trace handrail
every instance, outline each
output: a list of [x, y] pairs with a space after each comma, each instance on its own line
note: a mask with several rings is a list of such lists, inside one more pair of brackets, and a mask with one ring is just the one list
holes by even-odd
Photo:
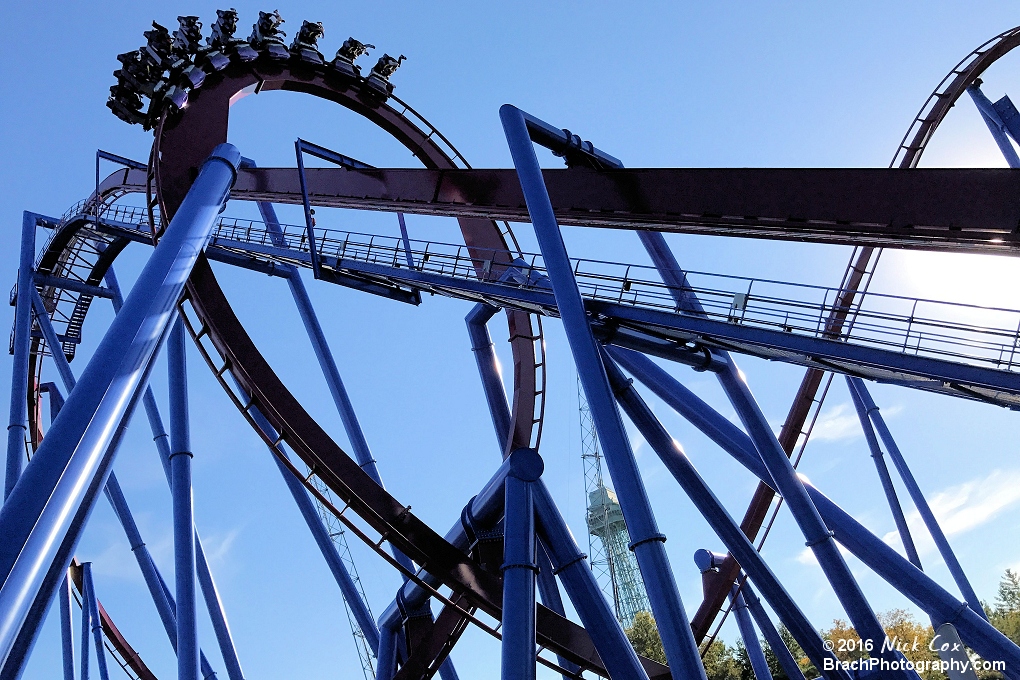
[[[1020, 341], [1020, 310], [872, 292], [860, 293], [855, 324], [839, 341], [895, 349], [900, 352], [987, 364], [1008, 370], [1020, 370], [1020, 359], [1014, 356]], [[841, 288], [688, 270], [689, 289], [702, 300], [707, 318], [737, 324], [831, 339], [826, 323], [844, 293]], [[466, 248], [461, 244], [414, 240], [408, 241], [415, 271], [477, 281], [477, 269], [486, 267], [515, 268], [520, 275], [498, 282], [490, 276], [490, 283], [505, 287], [539, 289], [546, 272], [540, 254]], [[670, 289], [650, 266], [576, 257], [572, 263], [581, 295], [590, 300], [678, 313]], [[308, 266], [306, 230], [300, 225], [281, 225], [279, 231], [271, 232], [258, 220], [224, 217], [214, 226], [211, 245], [265, 259], [280, 258], [299, 266]], [[399, 279], [409, 269], [405, 264], [395, 266], [407, 252], [402, 237], [323, 228], [317, 240], [322, 266], [341, 271], [363, 262], [393, 270], [392, 277]], [[113, 206], [104, 221], [134, 225], [140, 232], [148, 230], [145, 209]], [[733, 304], [739, 297], [742, 308], [735, 314]]]

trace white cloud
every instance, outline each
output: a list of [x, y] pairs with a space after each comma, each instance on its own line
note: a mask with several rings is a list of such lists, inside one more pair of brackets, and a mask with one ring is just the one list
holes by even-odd
[[[985, 478], [973, 480], [949, 487], [930, 498], [929, 505], [947, 537], [966, 533], [990, 521], [1008, 509], [1020, 503], [1020, 470], [995, 470]], [[935, 546], [918, 512], [914, 510], [905, 517], [919, 554], [933, 553]], [[886, 543], [899, 548], [901, 543], [897, 532], [890, 532], [882, 538]]]
[[849, 403], [842, 403], [826, 410], [821, 414], [815, 423], [811, 436], [811, 441], [835, 441], [860, 437], [863, 433], [856, 411]]

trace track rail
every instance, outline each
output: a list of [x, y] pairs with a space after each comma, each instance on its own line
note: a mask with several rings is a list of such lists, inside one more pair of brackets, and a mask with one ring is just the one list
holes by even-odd
[[[1020, 25], [1001, 33], [983, 43], [961, 60], [940, 82], [926, 100], [905, 133], [890, 163], [889, 168], [907, 169], [916, 168], [934, 132], [969, 86], [996, 61], [1020, 44]], [[809, 368], [801, 382], [779, 436], [784, 451], [790, 456], [799, 444], [798, 461], [809, 440], [814, 421], [820, 412], [831, 377], [820, 398], [816, 398], [826, 372], [819, 368]], [[855, 323], [858, 290], [866, 292], [881, 253], [880, 247], [864, 246], [854, 250], [846, 269], [841, 286], [846, 292], [830, 319], [830, 328], [838, 335]], [[691, 621], [695, 636], [700, 643], [726, 600], [731, 585], [739, 575], [740, 567], [728, 553], [714, 580], [705, 584], [705, 597]], [[740, 526], [750, 540], [754, 540], [764, 521], [776, 493], [767, 485], [759, 483]], [[812, 425], [805, 430], [805, 422], [813, 410]]]

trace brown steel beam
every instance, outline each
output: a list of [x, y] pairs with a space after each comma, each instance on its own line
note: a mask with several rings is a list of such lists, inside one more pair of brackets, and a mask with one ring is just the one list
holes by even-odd
[[[574, 168], [543, 171], [557, 219], [567, 225], [638, 229], [857, 245], [885, 245], [899, 248], [969, 250], [1015, 254], [1020, 250], [1020, 171], [1008, 169], [722, 169], [683, 168], [599, 170]], [[520, 221], [530, 220], [515, 170], [510, 169], [454, 170], [306, 168], [310, 201], [320, 206]], [[243, 169], [231, 194], [235, 199], [298, 203], [302, 202], [297, 170], [286, 168]]]

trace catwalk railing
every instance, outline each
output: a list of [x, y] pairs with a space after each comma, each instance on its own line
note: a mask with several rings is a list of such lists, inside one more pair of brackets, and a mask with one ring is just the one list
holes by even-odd
[[[1020, 310], [868, 292], [857, 295], [855, 325], [838, 339], [826, 330], [826, 321], [837, 308], [842, 290], [837, 288], [687, 270], [688, 290], [700, 298], [707, 318], [733, 324], [843, 342], [1010, 371], [1020, 370]], [[323, 266], [342, 272], [357, 263], [408, 270], [408, 254], [416, 272], [476, 281], [480, 270], [494, 284], [519, 289], [545, 289], [545, 267], [540, 255], [470, 249], [466, 246], [432, 241], [411, 240], [407, 248], [400, 237], [317, 228], [313, 240]], [[683, 314], [652, 266], [572, 258], [579, 289], [586, 299]], [[210, 246], [258, 258], [310, 267], [308, 232], [304, 226], [281, 225], [282, 233], [270, 233], [261, 221], [222, 217], [213, 230]], [[133, 225], [140, 240], [149, 238], [146, 210], [113, 205], [104, 212], [102, 221], [126, 227]], [[499, 276], [511, 259], [516, 276]], [[65, 221], [82, 212], [83, 203], [65, 213]]]

